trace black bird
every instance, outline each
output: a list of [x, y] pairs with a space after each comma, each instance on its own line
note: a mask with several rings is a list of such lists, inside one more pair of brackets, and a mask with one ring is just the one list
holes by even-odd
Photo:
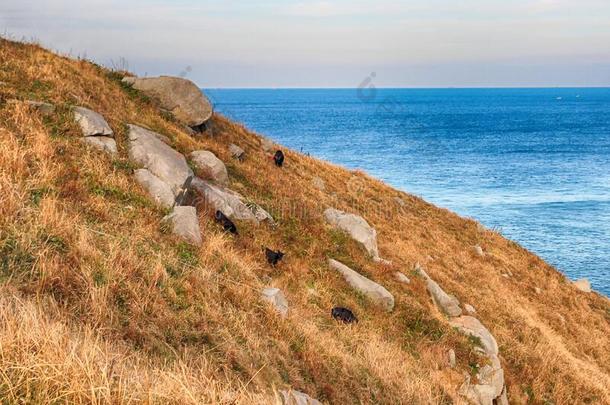
[[231, 233], [235, 235], [238, 235], [237, 227], [236, 226], [222, 211], [218, 210], [217, 210], [215, 214], [215, 218], [217, 222], [218, 222], [222, 225], [224, 230]]
[[331, 314], [334, 319], [338, 321], [342, 321], [344, 323], [357, 323], [358, 321], [357, 317], [354, 315], [352, 311], [346, 308], [340, 307], [335, 307], [331, 310]]
[[268, 262], [271, 266], [275, 266], [282, 259], [284, 255], [284, 253], [278, 250], [277, 252], [270, 249], [269, 248], [265, 248], [265, 252], [266, 258]]
[[281, 167], [282, 167], [284, 162], [284, 158], [285, 158], [283, 153], [281, 150], [277, 150], [273, 158], [276, 165], [276, 166]]

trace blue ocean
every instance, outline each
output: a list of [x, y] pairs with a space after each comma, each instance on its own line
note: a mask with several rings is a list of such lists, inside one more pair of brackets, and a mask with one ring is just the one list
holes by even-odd
[[542, 89], [359, 89], [206, 90], [217, 111], [286, 146], [353, 169], [361, 169], [397, 188], [422, 197], [435, 204], [476, 219], [536, 253], [572, 279], [587, 277], [597, 291], [610, 296], [610, 88], [549, 88]]

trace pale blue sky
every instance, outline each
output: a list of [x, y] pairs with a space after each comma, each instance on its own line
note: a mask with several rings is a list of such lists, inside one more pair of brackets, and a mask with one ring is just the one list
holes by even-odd
[[372, 72], [376, 72], [375, 85], [382, 87], [559, 86], [610, 86], [610, 0], [452, 0], [404, 1], [388, 0], [268, 1], [72, 0], [0, 0], [0, 30], [16, 37], [34, 38], [47, 47], [75, 55], [83, 55], [107, 66], [125, 57], [131, 70], [140, 75], [177, 74], [183, 73], [203, 87], [356, 87]]

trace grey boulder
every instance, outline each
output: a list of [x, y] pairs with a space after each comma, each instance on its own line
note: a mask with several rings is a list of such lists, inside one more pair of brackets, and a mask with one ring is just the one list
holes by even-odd
[[89, 109], [82, 107], [75, 107], [73, 111], [76, 122], [78, 123], [84, 136], [102, 136], [113, 137], [114, 135], [112, 130], [102, 115]]
[[176, 206], [168, 216], [164, 217], [163, 222], [164, 222], [171, 226], [172, 232], [192, 245], [199, 246], [202, 244], [201, 230], [200, 229], [198, 216], [195, 208], [190, 206]]
[[204, 150], [198, 150], [200, 151], [195, 151], [190, 154], [191, 159], [197, 168], [204, 172], [212, 181], [222, 185], [227, 185], [229, 181], [228, 173], [226, 167], [222, 161], [216, 157], [214, 153]]
[[273, 221], [272, 216], [256, 204], [245, 204], [242, 199], [241, 195], [232, 190], [212, 183], [199, 178], [195, 177], [191, 184], [192, 187], [203, 200], [206, 205], [214, 211], [219, 210], [232, 219], [252, 221], [258, 223], [265, 220]]
[[351, 287], [365, 295], [372, 301], [381, 306], [388, 312], [392, 311], [394, 307], [394, 297], [389, 291], [379, 284], [372, 281], [341, 263], [333, 259], [329, 259], [328, 262], [330, 267], [340, 273]]
[[381, 261], [379, 254], [377, 245], [376, 232], [361, 216], [344, 212], [333, 208], [329, 208], [324, 211], [324, 216], [327, 222], [333, 226], [349, 234], [353, 239], [362, 244], [370, 256], [376, 261]]
[[192, 81], [179, 77], [161, 76], [147, 78], [125, 77], [123, 81], [150, 97], [158, 100], [162, 108], [172, 113], [175, 118], [192, 128], [197, 128], [203, 125], [211, 118], [213, 111], [211, 103], [199, 88]]
[[132, 160], [143, 167], [147, 169], [154, 175], [169, 186], [174, 196], [180, 194], [184, 185], [188, 178], [193, 176], [193, 172], [188, 165], [183, 155], [173, 149], [162, 141], [162, 136], [151, 131], [134, 125], [128, 125], [129, 129], [129, 155]]
[[436, 306], [440, 308], [444, 313], [451, 317], [456, 317], [462, 314], [459, 301], [455, 297], [448, 294], [431, 278], [427, 274], [418, 264], [416, 268], [419, 273], [425, 280], [427, 289], [431, 296]]

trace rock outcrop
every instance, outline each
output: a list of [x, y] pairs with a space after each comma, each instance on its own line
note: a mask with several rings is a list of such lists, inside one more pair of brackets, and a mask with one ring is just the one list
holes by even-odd
[[253, 221], [258, 223], [265, 220], [273, 221], [272, 216], [256, 204], [247, 204], [243, 202], [243, 197], [236, 192], [227, 188], [213, 184], [211, 182], [195, 177], [191, 184], [192, 188], [213, 211], [219, 210], [223, 212], [226, 216], [232, 219]]
[[577, 289], [578, 289], [583, 292], [590, 293], [591, 291], [591, 286], [589, 280], [585, 278], [573, 282], [573, 284]]
[[349, 234], [353, 239], [362, 244], [370, 256], [376, 261], [383, 261], [380, 257], [377, 244], [376, 231], [369, 225], [365, 219], [360, 216], [331, 208], [329, 208], [324, 211], [324, 216], [327, 222], [333, 226]]
[[229, 181], [228, 172], [225, 165], [221, 160], [217, 158], [215, 154], [209, 151], [203, 150], [199, 150], [193, 152], [189, 155], [192, 161], [198, 169], [205, 173], [208, 178], [217, 183], [224, 186], [228, 184]]
[[182, 189], [188, 178], [193, 177], [193, 173], [182, 154], [176, 151], [161, 140], [162, 135], [158, 134], [146, 129], [133, 125], [129, 125], [129, 156], [136, 163], [140, 165], [169, 186], [174, 196], [178, 196], [183, 190]]
[[431, 296], [436, 306], [440, 309], [447, 315], [451, 317], [456, 317], [462, 314], [459, 301], [453, 296], [448, 294], [433, 280], [432, 280], [422, 268], [418, 266], [417, 270], [424, 279], [425, 280], [427, 289]]
[[365, 277], [341, 263], [333, 259], [328, 259], [329, 266], [340, 273], [351, 287], [365, 295], [372, 301], [381, 306], [389, 312], [393, 310], [394, 306], [394, 297], [389, 291], [379, 284]]
[[498, 356], [499, 352], [496, 340], [486, 327], [477, 319], [471, 316], [461, 316], [461, 317], [450, 320], [450, 324], [464, 334], [475, 337], [480, 344], [480, 350], [489, 363], [480, 368], [477, 374], [477, 383], [472, 383], [469, 375], [460, 389], [460, 393], [467, 398], [479, 405], [492, 405], [495, 403], [501, 403], [506, 399], [505, 394], [504, 373]]
[[278, 313], [285, 317], [288, 313], [289, 308], [288, 303], [284, 295], [280, 289], [276, 288], [265, 288], [262, 292], [261, 297], [263, 300], [268, 302], [272, 304]]
[[158, 100], [162, 108], [172, 113], [174, 117], [192, 129], [199, 130], [211, 118], [213, 111], [211, 103], [199, 88], [192, 82], [184, 78], [165, 76], [147, 78], [125, 77], [122, 81], [141, 91], [146, 95]]
[[450, 320], [450, 324], [464, 334], [478, 338], [486, 354], [497, 356], [498, 354], [498, 346], [496, 340], [489, 331], [478, 319], [471, 316], [465, 315]]
[[202, 240], [198, 217], [195, 207], [187, 206], [176, 206], [169, 215], [163, 218], [163, 222], [167, 223], [171, 228], [173, 233], [180, 237], [192, 245], [199, 246], [202, 244]]
[[281, 398], [282, 402], [282, 405], [322, 405], [322, 403], [306, 394], [299, 391], [294, 390], [290, 389], [291, 390], [284, 390], [280, 391]]
[[113, 155], [118, 153], [116, 142], [114, 138], [114, 133], [102, 115], [89, 109], [82, 107], [75, 107], [73, 112], [75, 120], [80, 126], [83, 136], [83, 140], [94, 147]]

